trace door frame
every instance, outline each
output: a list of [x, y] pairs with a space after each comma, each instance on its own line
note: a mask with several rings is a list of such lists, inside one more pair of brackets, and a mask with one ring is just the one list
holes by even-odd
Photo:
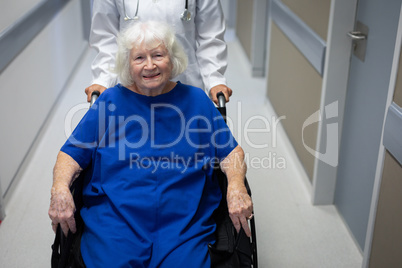
[[384, 132], [387, 112], [393, 101], [393, 97], [395, 89], [397, 78], [399, 66], [399, 61], [402, 60], [400, 57], [402, 42], [402, 3], [399, 17], [398, 28], [394, 51], [394, 54], [391, 72], [385, 111], [384, 116], [382, 133], [378, 156], [374, 185], [371, 203], [368, 226], [367, 230], [365, 243], [363, 257], [363, 263], [362, 267], [368, 267], [370, 258], [373, 237], [376, 217], [381, 185], [384, 162], [386, 152], [386, 148], [383, 144]]
[[[324, 128], [327, 127], [321, 119], [318, 122], [318, 128], [314, 169], [312, 191], [312, 203], [315, 205], [332, 205], [334, 201], [340, 144], [343, 122], [346, 95], [348, 84], [352, 42], [347, 33], [354, 30], [358, 0], [343, 1], [341, 0], [332, 0], [331, 5], [327, 39], [327, 44], [320, 107], [321, 107], [320, 118], [326, 118], [325, 108], [332, 107], [332, 116], [338, 117], [337, 123], [338, 133], [327, 140], [327, 136]], [[334, 152], [329, 156], [331, 161], [325, 161], [319, 152], [326, 152], [328, 144], [336, 144]]]

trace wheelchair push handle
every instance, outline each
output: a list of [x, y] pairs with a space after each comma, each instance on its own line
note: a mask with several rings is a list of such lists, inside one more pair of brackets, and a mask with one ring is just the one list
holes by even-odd
[[218, 102], [218, 106], [217, 108], [223, 117], [226, 123], [226, 100], [224, 94], [222, 92], [218, 92], [217, 94]]
[[91, 95], [90, 107], [92, 106], [100, 95], [100, 92], [98, 91], [93, 91]]
[[223, 93], [223, 91], [222, 93], [221, 91], [217, 93], [218, 105], [219, 108], [225, 108], [226, 104], [226, 99]]

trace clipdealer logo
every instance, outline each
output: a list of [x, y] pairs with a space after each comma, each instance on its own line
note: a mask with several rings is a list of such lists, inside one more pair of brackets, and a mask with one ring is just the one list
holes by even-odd
[[[156, 149], [161, 148], [172, 147], [178, 142], [184, 139], [187, 141], [188, 145], [194, 148], [206, 148], [211, 145], [222, 148], [234, 141], [231, 139], [221, 144], [217, 143], [216, 136], [220, 134], [223, 130], [218, 130], [214, 131], [210, 121], [202, 116], [195, 116], [191, 118], [186, 118], [179, 108], [173, 105], [167, 104], [157, 104], [152, 106], [151, 113], [151, 119], [148, 123], [144, 118], [136, 115], [132, 115], [127, 117], [115, 115], [109, 115], [108, 111], [113, 112], [117, 107], [113, 104], [107, 104], [102, 102], [93, 105], [93, 109], [96, 109], [99, 120], [97, 128], [99, 136], [107, 135], [108, 144], [93, 142], [82, 142], [78, 140], [72, 135], [75, 125], [74, 121], [82, 114], [88, 111], [88, 103], [81, 103], [71, 108], [66, 115], [64, 125], [65, 134], [71, 143], [88, 148], [107, 146], [113, 148], [118, 146], [119, 160], [127, 160], [127, 153], [144, 145], [147, 138], [151, 138], [150, 142], [151, 147]], [[268, 118], [262, 115], [255, 114], [246, 118], [243, 117], [241, 102], [237, 102], [237, 109], [236, 118], [227, 117], [227, 124], [240, 146], [245, 146], [245, 149], [250, 148], [260, 151], [256, 156], [255, 150], [252, 154], [246, 152], [244, 162], [253, 169], [282, 169], [286, 168], [286, 159], [282, 156], [276, 153], [274, 149], [278, 146], [278, 128], [281, 121], [286, 119], [286, 116], [272, 116]], [[179, 132], [173, 139], [163, 144], [156, 144], [153, 138], [156, 132], [154, 113], [159, 108], [169, 109], [171, 113], [176, 113], [179, 120], [178, 127]], [[127, 126], [134, 123], [137, 124], [142, 133], [141, 137], [137, 140], [128, 140], [126, 136]], [[197, 139], [193, 139], [191, 134], [199, 132], [209, 132], [211, 136], [210, 142], [203, 141], [201, 144]], [[111, 128], [107, 126], [106, 117], [111, 122], [117, 123], [121, 127], [118, 138], [115, 134], [116, 130], [113, 124]], [[133, 163], [147, 164], [149, 162], [139, 162], [140, 158], [132, 156]], [[203, 123], [201, 128], [197, 127], [198, 122]], [[167, 161], [161, 161], [161, 166], [166, 164]], [[260, 152], [265, 152], [262, 156]]]
[[312, 114], [307, 119], [303, 124], [302, 131], [302, 138], [303, 144], [306, 150], [315, 157], [321, 161], [331, 166], [336, 167], [338, 164], [338, 153], [339, 147], [338, 130], [339, 132], [338, 122], [332, 123], [326, 123], [326, 127], [322, 126], [322, 131], [326, 133], [326, 140], [325, 153], [320, 152], [310, 147], [306, 144], [305, 139], [304, 133], [306, 128], [311, 125], [322, 121], [325, 122], [328, 120], [335, 118], [338, 118], [338, 100], [325, 106], [325, 119], [323, 119], [323, 111], [319, 110]]

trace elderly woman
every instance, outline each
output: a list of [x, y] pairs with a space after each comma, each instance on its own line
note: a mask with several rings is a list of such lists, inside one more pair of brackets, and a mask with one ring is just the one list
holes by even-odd
[[212, 216], [222, 197], [218, 183], [212, 176], [214, 162], [220, 161], [221, 168], [228, 178], [228, 191], [227, 198], [230, 216], [237, 230], [241, 228], [250, 236], [247, 219], [252, 214], [252, 203], [244, 185], [245, 171], [244, 152], [234, 139], [229, 129], [211, 101], [201, 89], [169, 80], [186, 69], [186, 56], [168, 25], [156, 22], [137, 22], [125, 30], [118, 39], [119, 48], [117, 56], [116, 70], [122, 83], [105, 91], [87, 113], [59, 152], [55, 166], [51, 201], [49, 212], [54, 231], [59, 222], [64, 232], [77, 231], [73, 215], [75, 208], [69, 187], [83, 169], [90, 167], [93, 171], [91, 179], [85, 183], [83, 191], [84, 205], [80, 212], [86, 226], [81, 241], [81, 251], [86, 267], [211, 267], [207, 246], [215, 240], [214, 233], [216, 226]]

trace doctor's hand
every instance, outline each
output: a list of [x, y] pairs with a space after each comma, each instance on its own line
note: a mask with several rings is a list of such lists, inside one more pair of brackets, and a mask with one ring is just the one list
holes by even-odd
[[85, 89], [85, 93], [87, 94], [87, 101], [90, 102], [91, 100], [91, 95], [93, 91], [99, 91], [101, 93], [106, 90], [106, 87], [102, 86], [98, 84], [94, 84], [90, 86]]
[[251, 232], [247, 221], [253, 217], [253, 206], [252, 201], [250, 197], [247, 192], [246, 188], [243, 183], [229, 183], [227, 191], [227, 202], [229, 211], [229, 215], [234, 225], [234, 226], [238, 233], [242, 227], [246, 234], [249, 238], [251, 236]]
[[75, 206], [72, 195], [68, 186], [63, 184], [58, 184], [52, 186], [51, 193], [51, 200], [50, 207], [48, 213], [49, 216], [52, 221], [52, 228], [55, 233], [58, 225], [60, 223], [62, 229], [65, 236], [67, 236], [69, 229], [72, 233], [76, 233], [76, 225], [74, 217], [74, 213], [76, 209]]
[[229, 103], [229, 98], [232, 94], [232, 89], [231, 89], [225, 85], [221, 84], [210, 89], [210, 95], [214, 103], [218, 104], [217, 94], [218, 92], [222, 92], [224, 95], [227, 103], [228, 101]]

